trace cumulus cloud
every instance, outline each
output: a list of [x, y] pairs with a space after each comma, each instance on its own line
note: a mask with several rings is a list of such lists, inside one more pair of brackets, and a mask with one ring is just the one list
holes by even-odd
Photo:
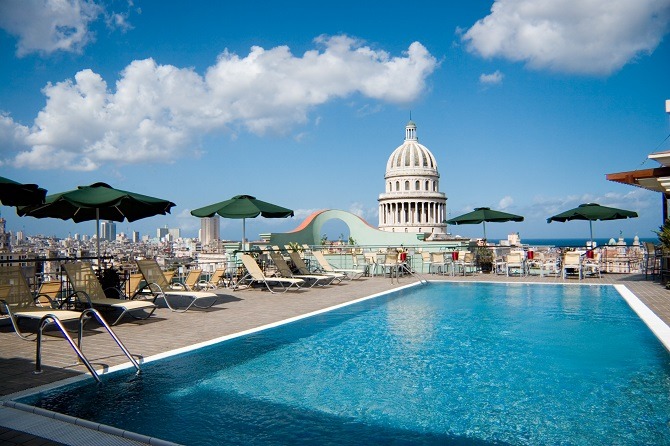
[[316, 39], [319, 48], [295, 57], [285, 45], [267, 50], [254, 46], [245, 58], [225, 50], [202, 76], [192, 69], [159, 64], [152, 59], [135, 60], [123, 70], [113, 90], [99, 74], [89, 69], [80, 71], [71, 79], [47, 85], [43, 90], [47, 104], [38, 114], [27, 134], [6, 115], [4, 126], [10, 128], [0, 131], [0, 148], [10, 139], [12, 147], [27, 146], [13, 159], [14, 165], [37, 168], [92, 170], [108, 163], [171, 162], [191, 151], [201, 133], [215, 130], [240, 128], [261, 135], [267, 132], [281, 132], [297, 124], [306, 123], [309, 110], [334, 99], [358, 94], [371, 99], [394, 103], [410, 103], [426, 89], [426, 78], [436, 69], [437, 61], [420, 42], [412, 43], [405, 54], [394, 57], [383, 51], [373, 49], [352, 38], [343, 35]]
[[494, 73], [488, 74], [481, 74], [479, 78], [480, 83], [487, 85], [497, 85], [502, 83], [504, 75], [497, 69]]
[[81, 0], [3, 0], [0, 4], [0, 27], [18, 38], [16, 54], [20, 57], [33, 52], [51, 53], [60, 50], [77, 52], [90, 41], [91, 35], [88, 26], [93, 21], [102, 13], [103, 8], [93, 1]]
[[670, 20], [670, 2], [664, 0], [495, 0], [489, 15], [475, 23], [462, 37], [469, 50], [487, 58], [501, 57], [514, 61], [525, 61], [528, 66], [534, 69], [548, 69], [556, 71], [585, 74], [607, 75], [619, 69], [636, 57], [653, 52], [667, 31]]
[[500, 209], [504, 210], [510, 207], [514, 202], [513, 198], [510, 196], [505, 196], [499, 201], [498, 206]]
[[[0, 27], [17, 38], [17, 56], [22, 57], [31, 53], [51, 54], [57, 51], [74, 52], [79, 52], [95, 37], [89, 27], [92, 23], [103, 17], [108, 28], [126, 31], [132, 27], [128, 21], [130, 11], [120, 12], [108, 12], [104, 6], [94, 0], [1, 0], [0, 5]], [[133, 3], [129, 2], [129, 9]]]

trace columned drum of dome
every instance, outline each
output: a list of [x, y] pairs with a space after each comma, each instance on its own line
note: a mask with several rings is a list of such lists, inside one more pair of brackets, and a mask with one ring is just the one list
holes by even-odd
[[385, 192], [379, 195], [379, 229], [390, 232], [422, 233], [426, 234], [426, 239], [438, 239], [446, 237], [446, 195], [439, 191], [439, 174], [435, 158], [428, 148], [419, 143], [416, 130], [416, 125], [411, 121], [407, 124], [404, 143], [395, 150], [388, 159], [385, 177]]

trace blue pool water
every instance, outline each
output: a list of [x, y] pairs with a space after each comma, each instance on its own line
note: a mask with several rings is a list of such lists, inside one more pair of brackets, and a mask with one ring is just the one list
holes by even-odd
[[186, 354], [146, 364], [140, 376], [125, 371], [109, 375], [102, 386], [90, 383], [28, 397], [22, 402], [188, 445], [382, 444], [463, 445], [595, 445], [670, 444], [670, 355], [612, 287], [505, 284], [430, 284], [397, 292]]

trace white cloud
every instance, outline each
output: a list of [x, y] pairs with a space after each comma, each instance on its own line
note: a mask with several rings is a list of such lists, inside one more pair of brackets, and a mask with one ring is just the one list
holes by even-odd
[[91, 40], [91, 34], [88, 27], [103, 12], [103, 8], [93, 1], [85, 0], [3, 0], [0, 4], [0, 27], [18, 38], [16, 54], [20, 57], [33, 52], [51, 53], [59, 50], [77, 52]]
[[7, 144], [30, 147], [14, 158], [15, 165], [24, 167], [82, 170], [94, 170], [107, 163], [169, 162], [192, 153], [201, 133], [214, 130], [242, 128], [254, 133], [285, 132], [292, 126], [306, 122], [310, 110], [333, 99], [358, 94], [371, 99], [395, 103], [407, 103], [417, 98], [426, 88], [425, 80], [437, 66], [436, 59], [418, 42], [413, 43], [402, 57], [392, 57], [385, 52], [374, 50], [347, 36], [322, 37], [316, 42], [323, 49], [308, 51], [301, 57], [293, 56], [285, 46], [268, 49], [253, 47], [246, 58], [224, 51], [202, 77], [192, 69], [158, 64], [153, 59], [135, 60], [125, 68], [112, 91], [101, 76], [89, 69], [78, 72], [73, 79], [47, 85], [43, 90], [47, 100], [27, 135], [23, 132], [0, 132], [0, 148]]
[[479, 78], [480, 83], [487, 85], [497, 85], [502, 83], [504, 76], [498, 69], [494, 73], [488, 74], [481, 74]]
[[510, 207], [514, 202], [513, 198], [510, 196], [505, 196], [499, 201], [498, 206], [500, 209], [504, 210]]
[[358, 202], [353, 202], [349, 208], [349, 212], [356, 215], [364, 220], [369, 224], [374, 227], [376, 227], [378, 223], [378, 207], [366, 207], [365, 204]]
[[476, 22], [462, 37], [467, 44], [469, 50], [487, 58], [501, 57], [514, 61], [525, 61], [529, 67], [536, 69], [547, 69], [564, 72], [605, 75], [616, 71], [638, 56], [652, 53], [667, 31], [670, 20], [670, 1], [661, 0], [496, 0], [488, 16]]

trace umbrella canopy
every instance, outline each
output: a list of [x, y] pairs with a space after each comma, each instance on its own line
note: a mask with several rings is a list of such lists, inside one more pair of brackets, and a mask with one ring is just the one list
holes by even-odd
[[0, 201], [3, 205], [14, 206], [23, 206], [43, 203], [46, 195], [46, 190], [41, 188], [35, 184], [23, 184], [4, 177], [0, 177]]
[[104, 183], [95, 183], [89, 186], [80, 186], [76, 189], [47, 196], [43, 204], [16, 208], [18, 215], [40, 218], [58, 218], [64, 220], [71, 219], [76, 222], [96, 220], [97, 248], [97, 254], [99, 258], [99, 219], [121, 222], [127, 219], [130, 222], [157, 215], [166, 215], [175, 204], [170, 201], [131, 192], [115, 189]]
[[592, 246], [593, 244], [593, 239], [592, 222], [599, 220], [614, 220], [632, 218], [638, 217], [637, 212], [602, 206], [596, 203], [580, 204], [577, 208], [571, 209], [551, 217], [547, 219], [547, 224], [553, 221], [564, 222], [572, 220], [588, 220], [590, 228], [590, 238]]
[[478, 224], [483, 223], [484, 235], [484, 239], [486, 239], [486, 231], [485, 222], [506, 222], [510, 221], [519, 222], [523, 221], [525, 217], [491, 209], [487, 207], [480, 207], [475, 209], [473, 211], [451, 219], [446, 222], [448, 224], [453, 224], [457, 225], [462, 224]]
[[238, 195], [227, 200], [197, 209], [191, 211], [191, 215], [202, 218], [214, 216], [216, 214], [226, 218], [237, 219], [243, 219], [243, 232], [242, 243], [245, 244], [245, 222], [246, 218], [254, 218], [260, 215], [266, 218], [284, 218], [295, 215], [292, 210], [257, 199], [249, 195]]

